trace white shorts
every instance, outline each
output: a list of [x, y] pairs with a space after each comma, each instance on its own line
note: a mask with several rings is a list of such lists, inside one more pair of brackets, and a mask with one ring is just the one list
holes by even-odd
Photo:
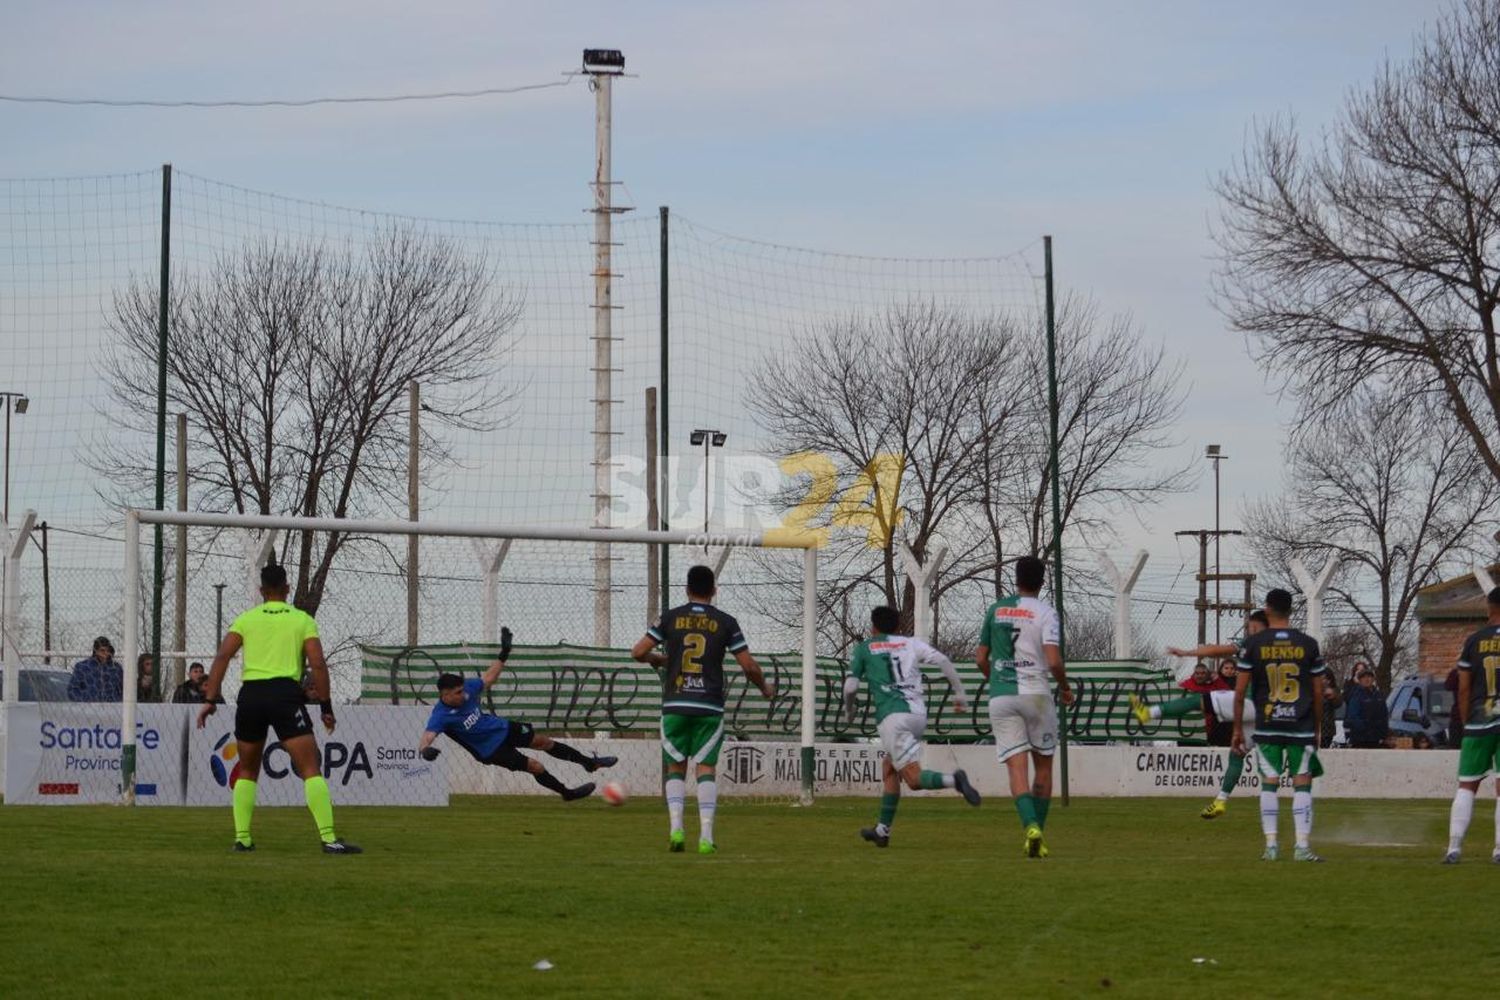
[[911, 764], [920, 762], [927, 719], [925, 714], [907, 713], [893, 713], [879, 722], [878, 730], [882, 745], [889, 757], [894, 768], [899, 771]]
[[989, 704], [989, 714], [995, 741], [997, 760], [1004, 762], [1020, 753], [1028, 751], [1049, 756], [1055, 752], [1058, 734], [1057, 714], [1052, 696], [1043, 694], [1005, 695], [991, 697]]
[[[1231, 690], [1216, 690], [1209, 693], [1213, 713], [1220, 722], [1232, 722], [1234, 717], [1234, 700], [1235, 692]], [[1257, 718], [1253, 702], [1247, 697], [1242, 708], [1241, 728], [1247, 748], [1255, 746], [1255, 724]]]

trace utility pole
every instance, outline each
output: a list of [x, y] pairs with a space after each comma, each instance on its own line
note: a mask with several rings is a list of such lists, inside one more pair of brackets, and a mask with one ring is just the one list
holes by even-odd
[[[1194, 536], [1199, 542], [1198, 598], [1193, 603], [1198, 615], [1197, 644], [1202, 645], [1207, 643], [1207, 621], [1209, 611], [1214, 612], [1215, 616], [1224, 611], [1236, 611], [1247, 614], [1255, 608], [1251, 596], [1251, 588], [1255, 577], [1254, 573], [1208, 571], [1208, 552], [1210, 539], [1214, 540], [1216, 547], [1221, 536], [1242, 536], [1242, 530], [1211, 529], [1192, 529], [1174, 532], [1177, 537]], [[1223, 581], [1236, 581], [1243, 584], [1244, 596], [1241, 601], [1224, 601], [1219, 598], [1219, 584]], [[1215, 599], [1209, 600], [1209, 583], [1215, 584]]]
[[[1215, 601], [1216, 605], [1222, 603], [1220, 575], [1222, 571], [1220, 545], [1222, 533], [1220, 519], [1220, 463], [1229, 457], [1222, 453], [1220, 444], [1208, 444], [1204, 455], [1213, 463], [1214, 473], [1214, 545]], [[1219, 613], [1215, 611], [1215, 644], [1221, 642], [1221, 621]]]
[[[414, 380], [409, 383], [408, 474], [408, 492], [409, 520], [414, 522], [419, 519], [419, 477], [420, 391], [418, 383]], [[408, 646], [416, 646], [418, 639], [418, 590], [419, 568], [419, 542], [417, 534], [410, 534], [407, 543], [407, 616], [406, 641]]]

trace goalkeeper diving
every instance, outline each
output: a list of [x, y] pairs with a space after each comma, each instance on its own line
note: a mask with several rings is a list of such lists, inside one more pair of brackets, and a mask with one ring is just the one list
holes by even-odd
[[574, 748], [535, 731], [531, 724], [482, 711], [480, 696], [497, 681], [504, 670], [512, 647], [512, 632], [504, 627], [499, 654], [480, 678], [466, 679], [455, 673], [442, 673], [438, 679], [439, 702], [434, 706], [418, 746], [424, 760], [435, 761], [441, 752], [433, 743], [439, 735], [446, 735], [466, 750], [480, 763], [531, 774], [536, 783], [570, 801], [589, 796], [596, 788], [592, 781], [570, 788], [548, 772], [539, 760], [521, 753], [523, 749], [540, 751], [558, 759], [579, 765], [589, 774], [617, 763], [616, 756], [587, 755]]

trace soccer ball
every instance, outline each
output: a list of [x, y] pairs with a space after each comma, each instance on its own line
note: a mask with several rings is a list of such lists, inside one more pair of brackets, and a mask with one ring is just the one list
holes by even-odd
[[601, 796], [606, 803], [611, 806], [621, 806], [628, 800], [628, 794], [623, 785], [616, 781], [607, 781], [601, 789]]

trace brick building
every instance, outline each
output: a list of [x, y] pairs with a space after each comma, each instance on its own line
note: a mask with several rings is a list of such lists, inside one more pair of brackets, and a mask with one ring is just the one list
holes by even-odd
[[[1456, 662], [1465, 639], [1487, 621], [1486, 595], [1475, 575], [1471, 573], [1425, 587], [1418, 592], [1416, 612], [1419, 624], [1418, 647], [1418, 667], [1421, 673], [1445, 676]], [[1491, 578], [1500, 578], [1500, 564], [1494, 564], [1487, 569]]]

